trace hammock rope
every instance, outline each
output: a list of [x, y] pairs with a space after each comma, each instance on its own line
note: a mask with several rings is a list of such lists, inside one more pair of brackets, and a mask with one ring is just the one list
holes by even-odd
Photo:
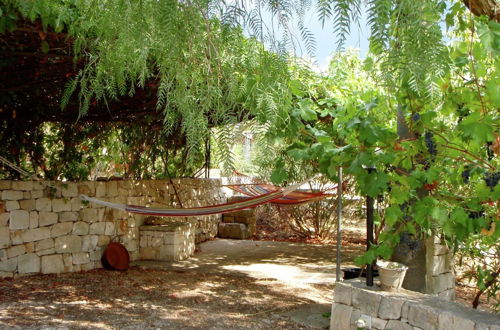
[[[271, 204], [300, 204], [307, 203], [313, 201], [336, 196], [336, 194], [328, 193], [326, 191], [318, 192], [314, 192], [294, 191], [281, 198], [272, 201]], [[226, 185], [231, 189], [242, 194], [247, 196], [254, 197], [259, 195], [268, 193], [275, 190], [280, 188], [269, 184], [246, 184], [244, 185]], [[336, 189], [338, 187], [336, 186], [328, 190]]]
[[303, 184], [303, 182], [284, 188], [279, 188], [276, 190], [240, 201], [214, 205], [201, 207], [189, 208], [155, 208], [140, 206], [115, 203], [105, 201], [84, 195], [80, 195], [80, 198], [85, 201], [91, 202], [112, 208], [126, 211], [131, 213], [155, 216], [184, 217], [189, 216], [200, 216], [227, 213], [236, 211], [248, 208], [252, 208], [281, 198], [291, 193]]
[[[329, 193], [329, 191], [338, 190], [338, 185], [316, 192], [308, 191], [296, 190], [281, 198], [271, 201], [270, 204], [283, 205], [291, 205], [289, 206], [304, 204], [326, 198], [336, 197], [338, 193]], [[270, 184], [261, 182], [242, 173], [235, 171], [234, 172], [237, 176], [252, 179], [253, 183], [238, 183], [223, 185], [241, 194], [251, 197], [253, 197], [274, 191], [281, 188]], [[343, 182], [342, 189], [346, 189], [347, 182]], [[306, 179], [303, 183], [310, 181]]]
[[9, 167], [23, 176], [28, 178], [34, 181], [36, 181], [40, 182], [46, 186], [53, 188], [57, 188], [55, 184], [45, 181], [41, 179], [35, 174], [31, 174], [13, 163], [8, 160], [2, 156], [0, 156], [0, 162]]

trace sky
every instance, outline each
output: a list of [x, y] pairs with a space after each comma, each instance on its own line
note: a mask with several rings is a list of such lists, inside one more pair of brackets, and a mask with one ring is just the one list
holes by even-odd
[[[312, 60], [316, 63], [318, 71], [326, 71], [332, 53], [338, 50], [337, 45], [338, 39], [334, 33], [333, 18], [326, 22], [323, 28], [314, 7], [312, 7], [305, 15], [304, 23], [314, 35], [316, 39], [316, 53]], [[368, 52], [369, 44], [368, 37], [369, 39], [370, 29], [368, 23], [366, 7], [362, 9], [362, 15], [358, 24], [352, 24], [350, 34], [345, 42], [344, 49], [353, 48], [359, 49], [361, 59], [365, 58]], [[447, 31], [446, 23], [443, 17], [440, 23], [445, 41], [450, 41]], [[296, 54], [303, 57], [309, 58], [308, 54]], [[305, 51], [305, 47], [302, 47]]]
[[[333, 31], [334, 31], [332, 20], [325, 22], [324, 29], [321, 24], [313, 8], [306, 15], [305, 21], [306, 25], [314, 35], [316, 39], [316, 55], [314, 59], [317, 63], [318, 67], [324, 72], [327, 68], [332, 53], [338, 50], [337, 45], [338, 40]], [[351, 26], [351, 32], [345, 43], [344, 48], [355, 48], [359, 49], [361, 57], [364, 58], [368, 50], [368, 45], [369, 29], [367, 26], [367, 20], [366, 15], [363, 11], [363, 15], [359, 23], [359, 26], [355, 25]]]
[[[297, 37], [299, 45], [295, 50], [294, 55], [305, 58], [313, 63], [313, 68], [317, 71], [326, 71], [332, 53], [338, 50], [338, 39], [334, 32], [333, 19], [326, 20], [324, 28], [318, 18], [315, 7], [311, 5], [311, 8], [305, 13], [303, 23], [313, 35], [316, 41], [316, 50], [312, 58], [307, 52], [302, 39], [296, 22], [291, 24], [293, 28], [293, 32]], [[352, 24], [351, 28], [351, 32], [344, 44], [344, 49], [353, 48], [359, 49], [360, 55], [363, 59], [368, 51], [368, 45], [369, 29], [367, 26], [367, 14], [363, 11], [359, 24]], [[284, 29], [278, 28], [276, 16], [273, 21], [271, 14], [267, 12], [262, 13], [264, 24], [268, 28], [273, 27], [274, 31], [274, 37], [279, 39]], [[251, 4], [251, 1], [247, 0], [247, 4]]]

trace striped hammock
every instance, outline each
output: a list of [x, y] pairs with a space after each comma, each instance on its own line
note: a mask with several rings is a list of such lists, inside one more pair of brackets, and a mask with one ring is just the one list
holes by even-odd
[[115, 203], [104, 201], [84, 195], [80, 195], [80, 199], [91, 202], [112, 208], [126, 211], [131, 213], [154, 216], [184, 217], [189, 216], [200, 216], [227, 213], [236, 211], [248, 208], [252, 208], [284, 197], [291, 193], [304, 183], [301, 183], [284, 188], [278, 188], [275, 190], [240, 201], [202, 207], [190, 208], [155, 208]]
[[[293, 191], [285, 196], [270, 201], [270, 203], [274, 204], [291, 205], [295, 205], [307, 203], [313, 201], [318, 200], [329, 197], [336, 196], [336, 194], [334, 194], [323, 192], [313, 192]], [[267, 184], [244, 184], [242, 185], [228, 185], [229, 188], [247, 196], [254, 197], [268, 193], [280, 188], [273, 185]], [[336, 186], [327, 190], [337, 189]]]

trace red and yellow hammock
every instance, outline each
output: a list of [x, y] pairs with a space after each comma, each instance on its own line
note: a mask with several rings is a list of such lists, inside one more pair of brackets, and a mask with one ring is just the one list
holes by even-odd
[[[322, 192], [309, 192], [299, 191], [295, 190], [287, 194], [288, 195], [269, 201], [273, 204], [286, 205], [293, 205], [302, 204], [321, 199], [336, 196], [336, 194], [328, 193], [324, 191]], [[249, 197], [258, 197], [256, 196], [267, 194], [280, 188], [273, 185], [267, 184], [243, 184], [239, 185], [238, 184], [234, 185], [226, 185], [231, 189]], [[336, 186], [328, 190], [338, 189]]]
[[190, 216], [200, 216], [227, 213], [253, 207], [278, 200], [294, 192], [304, 182], [284, 188], [275, 187], [277, 189], [258, 195], [254, 196], [244, 200], [234, 202], [194, 208], [154, 208], [142, 206], [130, 205], [115, 203], [102, 200], [84, 195], [80, 195], [80, 199], [90, 202], [106, 206], [111, 208], [123, 210], [131, 213], [155, 216], [183, 217]]
[[248, 208], [252, 208], [267, 203], [291, 205], [296, 205], [333, 196], [336, 195], [323, 192], [305, 192], [295, 190], [305, 183], [303, 182], [291, 186], [283, 188], [267, 184], [235, 185], [227, 185], [232, 189], [250, 197], [246, 199], [233, 202], [201, 207], [189, 208], [156, 208], [141, 206], [113, 203], [84, 195], [80, 195], [80, 199], [90, 202], [95, 203], [109, 207], [126, 211], [131, 213], [154, 216], [184, 217], [189, 216], [201, 216], [217, 214], [228, 213]]

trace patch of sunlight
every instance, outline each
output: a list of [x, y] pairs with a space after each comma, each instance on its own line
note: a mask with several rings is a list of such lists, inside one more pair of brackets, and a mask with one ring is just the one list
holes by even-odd
[[271, 277], [286, 281], [289, 281], [293, 279], [298, 275], [300, 271], [297, 267], [291, 266], [261, 263], [254, 263], [256, 264], [244, 265], [229, 265], [221, 267], [228, 270], [234, 270], [250, 274], [259, 277], [263, 276], [267, 277]]
[[176, 267], [190, 269], [195, 269], [201, 267], [196, 263], [200, 261], [196, 258], [189, 258], [191, 259], [184, 260], [180, 262], [173, 262], [172, 261], [171, 266]]
[[78, 301], [72, 301], [64, 303], [66, 305], [83, 305], [91, 303], [89, 302], [91, 301], [84, 300], [80, 300]]
[[223, 266], [224, 269], [237, 271], [245, 273], [253, 277], [260, 278], [275, 278], [278, 280], [300, 286], [307, 283], [326, 283], [334, 281], [334, 275], [320, 272], [313, 272], [309, 269], [306, 270], [296, 266], [271, 264], [265, 263], [253, 263], [255, 264], [243, 265], [231, 265]]
[[95, 329], [110, 329], [110, 326], [105, 323], [101, 322], [81, 321], [75, 321], [71, 320], [61, 319], [57, 318], [59, 319], [52, 320], [58, 322], [60, 326], [77, 327], [81, 327]]

